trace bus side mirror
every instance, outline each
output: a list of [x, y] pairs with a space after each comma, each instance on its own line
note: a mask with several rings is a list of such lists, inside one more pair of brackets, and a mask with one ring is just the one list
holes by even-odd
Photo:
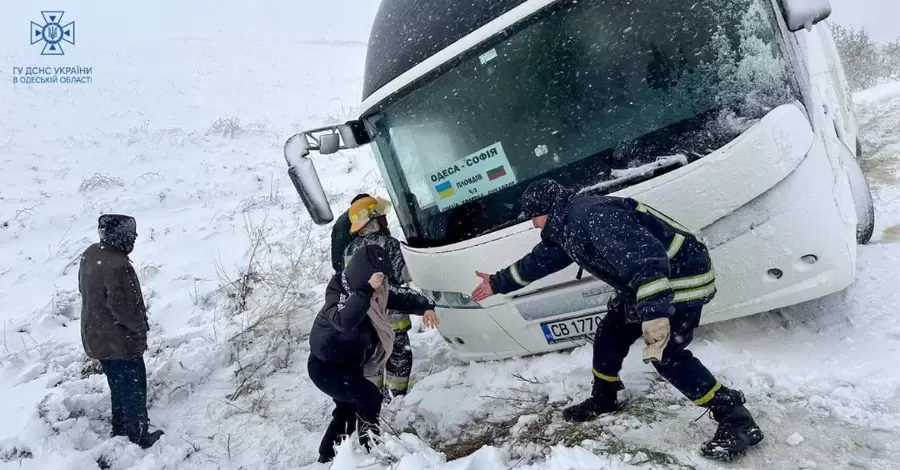
[[781, 7], [789, 30], [794, 33], [803, 29], [811, 30], [812, 26], [824, 20], [830, 16], [832, 12], [832, 8], [829, 0], [780, 0]]
[[322, 127], [298, 133], [289, 138], [286, 142], [284, 148], [284, 155], [288, 165], [288, 174], [294, 186], [312, 219], [318, 225], [323, 225], [332, 221], [334, 217], [315, 167], [310, 157], [310, 151], [317, 151], [323, 155], [333, 154], [343, 149], [350, 149], [371, 142], [371, 138], [366, 131], [361, 121], [356, 120], [337, 125]]
[[295, 189], [298, 193], [312, 220], [318, 225], [323, 225], [332, 221], [334, 217], [316, 170], [309, 154], [309, 145], [306, 133], [299, 133], [289, 138], [286, 142], [284, 149], [284, 155], [288, 165], [288, 174]]
[[336, 153], [340, 148], [340, 135], [335, 133], [336, 134], [326, 134], [321, 136], [319, 142], [319, 152], [324, 155]]

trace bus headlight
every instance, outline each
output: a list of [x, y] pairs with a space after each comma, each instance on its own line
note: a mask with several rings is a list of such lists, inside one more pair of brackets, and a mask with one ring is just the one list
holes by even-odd
[[480, 309], [483, 307], [477, 302], [472, 300], [470, 295], [456, 292], [436, 291], [421, 289], [435, 301], [436, 306], [445, 308], [464, 309]]

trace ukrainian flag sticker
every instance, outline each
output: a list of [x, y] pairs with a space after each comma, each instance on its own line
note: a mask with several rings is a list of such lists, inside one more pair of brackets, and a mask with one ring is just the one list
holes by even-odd
[[451, 181], [447, 180], [435, 186], [435, 188], [440, 198], [443, 199], [453, 196], [455, 192]]

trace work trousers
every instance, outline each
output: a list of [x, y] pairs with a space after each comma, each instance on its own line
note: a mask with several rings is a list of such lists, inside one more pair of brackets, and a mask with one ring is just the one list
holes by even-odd
[[[680, 306], [676, 304], [676, 309], [670, 320], [670, 338], [659, 363], [654, 363], [656, 371], [688, 398], [698, 405], [702, 406], [708, 403], [721, 386], [707, 368], [687, 349], [693, 338], [693, 331], [699, 325], [702, 305], [688, 305]], [[642, 328], [640, 323], [625, 321], [626, 315], [624, 309], [613, 309], [607, 313], [596, 331], [593, 346], [593, 374], [596, 380], [611, 382], [619, 382], [619, 374], [624, 359], [633, 343], [642, 338]]]

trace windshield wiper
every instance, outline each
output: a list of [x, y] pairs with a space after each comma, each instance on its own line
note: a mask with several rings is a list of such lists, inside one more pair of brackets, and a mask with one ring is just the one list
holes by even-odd
[[660, 157], [653, 162], [647, 164], [632, 168], [618, 170], [614, 169], [610, 173], [613, 179], [607, 180], [581, 189], [579, 193], [589, 192], [603, 194], [614, 192], [613, 189], [620, 189], [628, 184], [638, 181], [651, 179], [659, 174], [659, 170], [665, 169], [666, 171], [682, 166], [689, 164], [688, 156], [682, 154], [673, 155]]

